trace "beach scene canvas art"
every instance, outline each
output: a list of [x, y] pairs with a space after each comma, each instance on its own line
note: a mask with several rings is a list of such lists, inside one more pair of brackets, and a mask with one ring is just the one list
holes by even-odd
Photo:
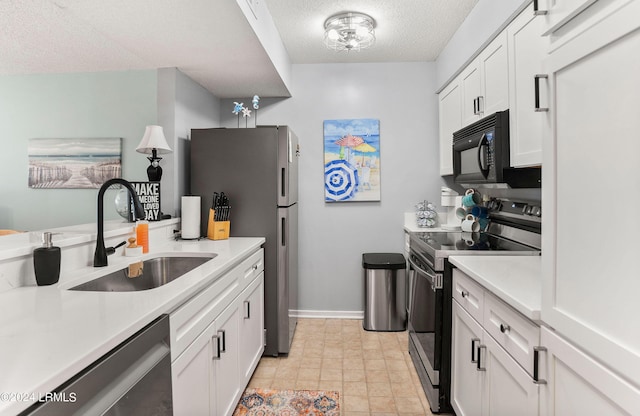
[[324, 127], [324, 176], [325, 202], [380, 201], [380, 138], [379, 119], [345, 119], [343, 120], [324, 120]]
[[62, 138], [44, 139], [35, 138], [29, 140], [28, 147], [29, 170], [28, 181], [29, 188], [99, 188], [106, 180], [121, 176], [121, 138], [69, 139]]

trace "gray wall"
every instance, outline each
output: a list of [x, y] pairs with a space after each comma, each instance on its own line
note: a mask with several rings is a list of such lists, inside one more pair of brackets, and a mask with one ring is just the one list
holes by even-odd
[[[27, 146], [29, 138], [77, 138], [122, 137], [122, 176], [130, 180], [146, 180], [146, 166], [148, 162], [143, 155], [135, 152], [147, 124], [155, 124], [157, 117], [157, 70], [116, 72], [69, 74], [50, 74], [7, 76], [0, 76], [0, 178], [0, 227], [23, 230], [36, 230], [96, 221], [97, 189], [28, 189], [28, 167]], [[110, 218], [119, 218], [112, 204], [105, 203], [105, 217]]]
[[[30, 189], [27, 185], [28, 167], [27, 146], [29, 138], [77, 138], [122, 137], [122, 178], [135, 181], [147, 181], [146, 168], [149, 163], [144, 155], [134, 151], [143, 136], [146, 125], [157, 124], [162, 126], [173, 153], [163, 155], [162, 212], [178, 216], [180, 196], [186, 194], [188, 187], [188, 136], [190, 128], [219, 126], [220, 100], [176, 69], [172, 68], [159, 70], [65, 74], [43, 74], [0, 77], [0, 142], [2, 149], [0, 160], [0, 229], [38, 230], [96, 221], [97, 189]], [[105, 219], [120, 219], [115, 211], [111, 196], [105, 197]]]
[[[343, 311], [361, 311], [363, 307], [363, 283], [361, 257], [364, 252], [403, 252], [403, 213], [414, 210], [414, 204], [425, 199], [439, 202], [441, 179], [439, 175], [437, 105], [435, 93], [435, 65], [431, 63], [382, 63], [378, 64], [322, 64], [292, 65], [293, 98], [280, 100], [262, 100], [258, 115], [258, 124], [289, 124], [299, 137], [301, 146], [299, 189], [300, 219], [299, 240], [299, 267], [300, 275], [299, 306], [300, 310]], [[325, 203], [323, 171], [323, 119], [376, 118], [380, 120], [381, 140], [381, 202]], [[227, 127], [237, 127], [237, 119], [231, 112], [234, 100], [224, 100], [222, 104], [222, 124]], [[243, 98], [245, 105], [250, 105], [251, 98]], [[252, 117], [248, 126], [255, 125]]]
[[196, 82], [175, 68], [159, 69], [158, 82], [158, 124], [162, 126], [169, 144], [173, 151], [169, 154], [163, 155], [162, 202], [162, 209], [163, 213], [180, 216], [180, 197], [188, 194], [189, 186], [189, 163], [190, 154], [189, 139], [191, 128], [199, 128], [218, 127], [220, 123], [220, 100]]

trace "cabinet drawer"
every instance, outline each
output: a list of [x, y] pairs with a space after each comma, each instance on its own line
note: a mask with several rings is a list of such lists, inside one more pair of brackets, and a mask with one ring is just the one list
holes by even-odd
[[540, 327], [517, 312], [502, 301], [490, 293], [485, 293], [484, 306], [483, 326], [488, 333], [531, 375], [533, 374], [533, 353], [534, 347], [539, 345], [540, 333]]
[[242, 275], [242, 282], [243, 287], [253, 281], [264, 269], [264, 258], [263, 249], [260, 250], [241, 263]]
[[239, 292], [240, 269], [237, 267], [230, 272], [222, 276], [170, 315], [171, 354], [173, 362], [207, 327], [224, 309]]
[[233, 300], [245, 287], [261, 273], [264, 268], [263, 250], [260, 249], [214, 282], [192, 298], [170, 315], [171, 351], [172, 361], [176, 359], [184, 350]]
[[453, 269], [453, 296], [464, 309], [480, 323], [483, 321], [484, 299], [484, 295], [485, 291], [483, 287], [478, 284], [458, 269]]

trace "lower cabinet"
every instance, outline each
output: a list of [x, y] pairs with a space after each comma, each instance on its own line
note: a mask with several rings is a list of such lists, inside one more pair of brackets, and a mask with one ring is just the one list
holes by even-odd
[[595, 360], [587, 354], [551, 330], [542, 326], [541, 337], [542, 344], [547, 348], [545, 371], [544, 377], [547, 383], [541, 386], [541, 415], [550, 416], [573, 415], [589, 415], [628, 416], [640, 414], [640, 390]]
[[[245, 288], [239, 285], [237, 291], [230, 290], [221, 299], [219, 295], [207, 303], [198, 303], [201, 307], [196, 309], [188, 302], [179, 309], [175, 315], [176, 326], [180, 323], [181, 328], [194, 327], [201, 327], [200, 322], [206, 319], [209, 323], [172, 362], [173, 406], [175, 415], [196, 415], [227, 416], [232, 414], [241, 395], [249, 381], [264, 351], [264, 274], [262, 270], [256, 270], [254, 276], [247, 279], [246, 270], [251, 270], [252, 264], [262, 259], [260, 252], [260, 258], [250, 258], [227, 275], [220, 278], [238, 281], [245, 279]], [[181, 311], [190, 311], [189, 315], [184, 315]], [[228, 283], [225, 287], [236, 287]], [[213, 317], [210, 311], [216, 311]]]
[[507, 416], [516, 415], [531, 416], [538, 415], [538, 387], [523, 368], [454, 300], [453, 305], [452, 403], [457, 416], [489, 415], [494, 416]]

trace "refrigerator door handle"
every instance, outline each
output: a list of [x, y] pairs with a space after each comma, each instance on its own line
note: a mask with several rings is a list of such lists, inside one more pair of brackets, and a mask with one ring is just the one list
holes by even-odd
[[282, 246], [286, 246], [286, 232], [285, 234], [286, 226], [286, 219], [287, 218], [283, 217], [281, 219], [281, 244]]
[[285, 168], [281, 168], [281, 196], [284, 197], [286, 196], [286, 170]]

